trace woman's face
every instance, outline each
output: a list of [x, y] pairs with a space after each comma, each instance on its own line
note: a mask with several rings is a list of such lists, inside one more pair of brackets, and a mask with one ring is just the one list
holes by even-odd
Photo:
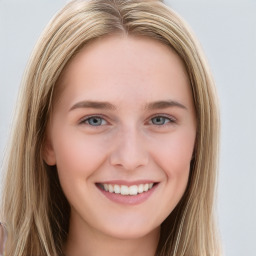
[[109, 36], [97, 40], [89, 44], [78, 53], [67, 66], [58, 83], [59, 94], [55, 98], [55, 103], [49, 124], [43, 159], [50, 165], [56, 164], [61, 185], [71, 207], [70, 227], [120, 238], [138, 238], [154, 232], [175, 207], [181, 198], [187, 185], [196, 132], [196, 120], [194, 106], [189, 81], [182, 62], [176, 54], [168, 47], [159, 42], [149, 38], [124, 36]]

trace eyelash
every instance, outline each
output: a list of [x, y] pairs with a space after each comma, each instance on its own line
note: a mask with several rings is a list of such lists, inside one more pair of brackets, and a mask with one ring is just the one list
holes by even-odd
[[[159, 114], [157, 115], [156, 115], [152, 117], [149, 119], [151, 123], [152, 124], [156, 126], [160, 128], [165, 126], [175, 124], [176, 122], [176, 120], [172, 117], [168, 115], [167, 117], [165, 114]], [[164, 120], [164, 124], [153, 124], [152, 121], [152, 120], [156, 118], [163, 118]]]
[[89, 120], [92, 119], [100, 119], [101, 121], [105, 121], [107, 125], [107, 123], [108, 123], [105, 118], [105, 117], [98, 115], [94, 115], [90, 116], [83, 118], [79, 124], [83, 124], [88, 125], [92, 127], [97, 127], [102, 126], [102, 124], [98, 125], [93, 125], [89, 123]]
[[[166, 125], [171, 125], [176, 123], [176, 121], [173, 117], [167, 116], [164, 114], [159, 114], [150, 118], [148, 122], [153, 125], [160, 128], [163, 127], [168, 126]], [[104, 125], [108, 124], [105, 117], [100, 115], [94, 115], [86, 117], [85, 118], [81, 120], [79, 124], [84, 124], [95, 128], [100, 127]], [[164, 119], [164, 123], [162, 124], [154, 124], [152, 120], [156, 118], [162, 118]], [[98, 125], [93, 125], [89, 123], [90, 119], [100, 119], [101, 121], [101, 123]], [[102, 125], [102, 122], [105, 122], [106, 123]]]

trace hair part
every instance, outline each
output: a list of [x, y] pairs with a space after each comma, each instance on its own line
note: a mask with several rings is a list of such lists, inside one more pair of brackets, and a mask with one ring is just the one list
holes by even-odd
[[2, 216], [8, 230], [7, 256], [15, 256], [42, 255], [53, 256], [62, 255], [62, 249], [68, 234], [70, 207], [62, 191], [58, 178], [56, 167], [50, 167], [43, 161], [42, 152], [47, 124], [53, 104], [53, 97], [56, 93], [56, 84], [65, 67], [78, 52], [87, 44], [95, 39], [114, 34], [124, 34], [128, 36], [143, 36], [154, 39], [163, 43], [174, 49], [184, 63], [190, 82], [196, 111], [197, 123], [196, 144], [187, 188], [180, 202], [162, 225], [160, 239], [156, 254], [158, 256], [187, 256], [220, 255], [220, 247], [216, 231], [214, 207], [217, 172], [217, 162], [219, 134], [219, 117], [217, 99], [213, 80], [204, 56], [195, 37], [183, 20], [172, 10], [159, 1], [119, 0], [93, 0], [89, 1], [77, 0], [69, 3], [52, 19], [42, 34], [33, 52], [26, 70], [18, 99], [13, 131], [6, 160], [6, 178], [3, 199], [3, 205]]

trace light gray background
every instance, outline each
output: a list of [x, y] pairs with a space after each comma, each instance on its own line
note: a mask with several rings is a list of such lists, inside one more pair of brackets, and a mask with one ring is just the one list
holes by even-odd
[[[165, 2], [170, 5], [185, 18], [195, 32], [201, 42], [209, 61], [217, 84], [221, 105], [222, 131], [220, 165], [218, 215], [225, 256], [256, 256], [256, 138], [255, 134], [256, 128], [256, 23], [256, 0], [170, 0]], [[68, 1], [62, 0], [0, 0], [0, 161], [2, 161], [4, 150], [11, 124], [11, 119], [13, 108], [22, 74], [30, 53], [41, 31], [55, 12]], [[1, 170], [0, 185], [2, 184], [2, 178]]]

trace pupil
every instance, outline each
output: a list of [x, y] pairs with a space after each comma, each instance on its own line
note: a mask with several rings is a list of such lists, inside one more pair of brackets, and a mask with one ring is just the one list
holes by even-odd
[[101, 119], [99, 118], [91, 118], [90, 120], [90, 124], [95, 125], [100, 125], [101, 123]]
[[158, 124], [163, 124], [164, 122], [164, 118], [162, 117], [156, 117], [153, 119], [153, 123], [160, 125]]

